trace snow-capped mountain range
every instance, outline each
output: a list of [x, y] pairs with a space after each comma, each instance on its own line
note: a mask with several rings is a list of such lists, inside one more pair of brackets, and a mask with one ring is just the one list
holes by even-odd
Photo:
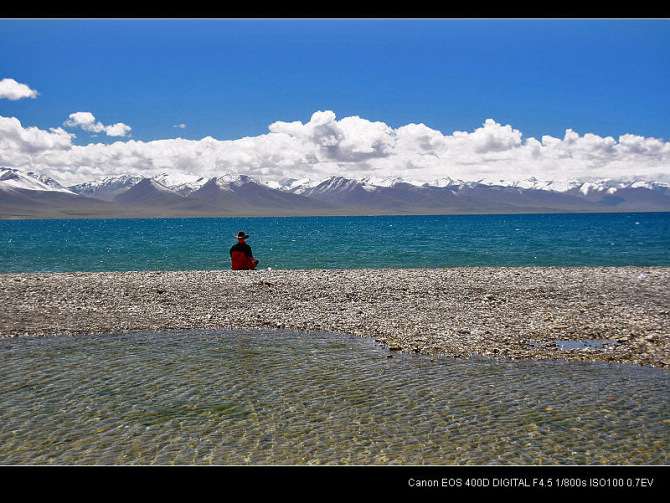
[[420, 183], [399, 178], [349, 178], [334, 176], [324, 179], [285, 179], [274, 182], [262, 183], [245, 174], [227, 174], [212, 178], [178, 174], [163, 174], [151, 177], [125, 175], [110, 177], [65, 188], [46, 175], [9, 168], [0, 168], [0, 218], [52, 217], [197, 216], [251, 216], [440, 213], [510, 213], [640, 211], [670, 211], [670, 184], [658, 182], [610, 180], [557, 182], [532, 179], [518, 181], [496, 180], [463, 181], [444, 178], [431, 183]]

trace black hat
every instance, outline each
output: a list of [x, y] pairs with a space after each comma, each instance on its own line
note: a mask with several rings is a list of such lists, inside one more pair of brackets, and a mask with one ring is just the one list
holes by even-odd
[[233, 236], [239, 239], [246, 239], [250, 237], [247, 235], [242, 231], [241, 231], [236, 235]]

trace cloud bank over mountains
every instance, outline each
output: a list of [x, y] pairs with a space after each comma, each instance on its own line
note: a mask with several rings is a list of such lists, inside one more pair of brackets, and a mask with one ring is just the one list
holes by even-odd
[[[128, 137], [132, 127], [122, 123], [105, 125], [89, 112], [72, 113], [60, 126], [45, 130], [32, 126], [25, 127], [17, 118], [0, 116], [0, 166], [44, 173], [67, 186], [117, 175], [135, 175], [149, 177], [168, 172], [213, 177], [231, 173], [246, 174], [266, 183], [287, 178], [324, 178], [335, 175], [349, 177], [396, 177], [421, 182], [430, 182], [447, 177], [466, 181], [489, 180], [523, 180], [534, 177], [540, 180], [581, 180], [614, 179], [670, 182], [670, 143], [660, 139], [627, 134], [615, 139], [567, 129], [562, 139], [549, 136], [525, 138], [522, 131], [488, 118], [474, 131], [456, 131], [446, 134], [420, 123], [393, 128], [384, 123], [355, 116], [337, 118], [333, 110], [316, 111], [307, 122], [275, 122], [269, 125], [267, 134], [233, 140], [219, 140], [209, 136], [196, 140], [179, 138], [150, 141], [122, 140], [109, 144], [95, 142], [84, 145], [74, 144], [77, 129], [115, 137]], [[10, 99], [33, 96], [34, 90], [5, 78], [0, 84], [0, 97]]]

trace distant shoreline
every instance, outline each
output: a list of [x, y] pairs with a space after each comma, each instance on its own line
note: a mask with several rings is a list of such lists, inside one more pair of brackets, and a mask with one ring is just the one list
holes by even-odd
[[[4, 307], [0, 323], [0, 338], [28, 335], [71, 335], [200, 329], [287, 329], [305, 331], [318, 330], [374, 338], [392, 351], [458, 357], [478, 355], [516, 359], [590, 361], [636, 364], [670, 369], [670, 300], [670, 267], [487, 267], [442, 269], [405, 269], [210, 271], [0, 274], [0, 301]], [[565, 349], [559, 341], [573, 342], [573, 347]], [[600, 346], [588, 343], [607, 341]]]
[[485, 211], [479, 212], [446, 212], [442, 211], [430, 212], [422, 210], [402, 212], [372, 211], [368, 210], [352, 211], [310, 212], [269, 211], [254, 213], [247, 212], [231, 213], [217, 213], [157, 212], [150, 208], [135, 208], [123, 210], [107, 208], [98, 212], [80, 214], [69, 212], [37, 212], [21, 215], [11, 215], [0, 212], [0, 221], [24, 220], [70, 220], [141, 219], [195, 219], [240, 218], [273, 218], [312, 217], [355, 217], [378, 216], [422, 216], [511, 215], [599, 214], [670, 213], [670, 210], [618, 209], [607, 210], [603, 208], [589, 211], [549, 210], [530, 211], [525, 209], [514, 212], [502, 210], [498, 212]]

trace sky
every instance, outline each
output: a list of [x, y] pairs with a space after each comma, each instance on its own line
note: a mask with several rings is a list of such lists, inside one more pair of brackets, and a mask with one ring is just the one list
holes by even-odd
[[67, 185], [123, 174], [153, 175], [170, 172], [210, 177], [233, 173], [247, 174], [265, 182], [289, 178], [389, 176], [425, 182], [448, 177], [468, 181], [484, 179], [640, 179], [670, 182], [670, 19], [249, 19], [0, 19], [0, 166], [41, 172]]

